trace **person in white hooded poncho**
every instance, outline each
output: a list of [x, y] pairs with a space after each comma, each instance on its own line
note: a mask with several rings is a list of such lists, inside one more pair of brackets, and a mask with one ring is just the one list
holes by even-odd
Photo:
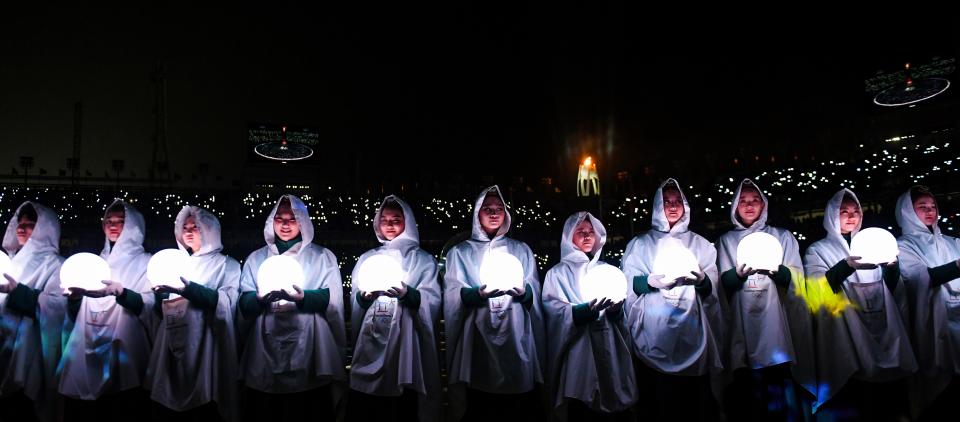
[[[293, 417], [305, 412], [305, 404], [313, 417], [322, 420], [333, 420], [340, 404], [346, 379], [346, 338], [344, 321], [343, 290], [338, 264], [332, 252], [314, 243], [314, 228], [305, 204], [294, 195], [283, 195], [267, 217], [263, 231], [266, 245], [250, 254], [244, 263], [241, 275], [239, 307], [240, 323], [240, 373], [246, 387], [244, 417], [261, 422], [266, 419]], [[284, 255], [296, 259], [303, 271], [304, 285], [291, 292], [281, 289], [258, 296], [258, 270], [265, 260], [276, 255]]]
[[[347, 414], [347, 420], [406, 421], [435, 421], [440, 418], [441, 388], [435, 329], [439, 324], [441, 297], [436, 261], [429, 253], [419, 248], [419, 236], [415, 217], [409, 205], [396, 196], [390, 195], [383, 200], [373, 219], [374, 232], [382, 245], [363, 254], [359, 259], [352, 273], [351, 297], [352, 301], [351, 323], [354, 348], [350, 374], [350, 393]], [[358, 273], [368, 258], [384, 254], [400, 262], [404, 275], [400, 286], [382, 291], [361, 291], [358, 284]]]
[[561, 239], [561, 261], [546, 273], [543, 291], [543, 306], [547, 324], [548, 380], [551, 391], [551, 402], [556, 420], [633, 420], [629, 409], [637, 399], [637, 389], [630, 346], [631, 340], [623, 318], [623, 301], [614, 303], [611, 299], [585, 301], [581, 295], [581, 286], [588, 271], [604, 263], [599, 260], [607, 237], [604, 225], [588, 212], [579, 212], [566, 219]]
[[898, 239], [900, 267], [908, 295], [913, 324], [913, 341], [920, 367], [915, 381], [917, 397], [914, 401], [916, 411], [925, 410], [922, 416], [936, 420], [937, 416], [955, 412], [956, 401], [960, 396], [960, 317], [960, 239], [942, 234], [938, 224], [940, 215], [935, 197], [927, 188], [918, 186], [901, 195], [897, 201], [896, 218], [903, 235]]
[[100, 255], [110, 266], [112, 280], [104, 280], [104, 289], [86, 290], [71, 287], [68, 302], [68, 318], [63, 333], [69, 334], [58, 369], [59, 377], [59, 393], [69, 398], [65, 404], [65, 418], [73, 420], [106, 419], [126, 419], [148, 406], [147, 397], [141, 387], [150, 354], [150, 341], [147, 328], [151, 322], [153, 295], [145, 273], [150, 256], [143, 248], [145, 225], [143, 216], [129, 204], [119, 199], [107, 208], [103, 219], [104, 247]]
[[860, 202], [850, 189], [841, 189], [829, 201], [825, 209], [823, 225], [828, 236], [808, 246], [804, 258], [808, 295], [815, 304], [816, 348], [818, 391], [814, 412], [839, 415], [852, 413], [865, 420], [892, 419], [906, 414], [907, 403], [905, 378], [917, 370], [917, 366], [904, 322], [905, 312], [905, 296], [896, 263], [878, 266], [859, 262], [860, 257], [850, 255], [850, 242], [863, 225]]
[[52, 419], [56, 401], [55, 369], [60, 357], [60, 344], [65, 304], [59, 285], [59, 269], [63, 260], [59, 255], [60, 222], [54, 211], [42, 205], [28, 201], [19, 206], [9, 222], [3, 240], [3, 248], [11, 258], [12, 266], [0, 281], [0, 376], [0, 405], [4, 416], [14, 420]]
[[[802, 418], [804, 411], [798, 404], [805, 402], [809, 404], [816, 393], [816, 380], [811, 319], [804, 297], [805, 288], [802, 263], [797, 240], [789, 231], [767, 225], [768, 211], [768, 199], [750, 179], [744, 179], [738, 186], [733, 198], [730, 214], [734, 229], [719, 237], [717, 245], [722, 296], [730, 305], [725, 339], [726, 363], [725, 368], [734, 380], [725, 396], [727, 416], [733, 420], [760, 419], [764, 420]], [[757, 232], [769, 234], [778, 240], [783, 249], [782, 262], [776, 271], [758, 270], [737, 262], [739, 244], [744, 237]], [[807, 395], [797, 391], [791, 379], [796, 381], [810, 395], [808, 400], [796, 400]]]
[[[451, 420], [485, 420], [508, 417], [531, 420], [542, 419], [543, 413], [539, 391], [544, 381], [545, 348], [544, 325], [540, 301], [540, 285], [533, 253], [525, 243], [506, 237], [511, 225], [511, 218], [498, 187], [492, 186], [482, 191], [474, 203], [471, 238], [452, 247], [447, 254], [445, 262], [444, 309], [446, 340], [446, 354]], [[523, 267], [523, 286], [505, 291], [489, 289], [480, 282], [480, 265], [489, 253], [508, 253], [518, 259]]]
[[237, 365], [236, 347], [234, 331], [234, 317], [239, 289], [240, 267], [237, 261], [221, 253], [222, 248], [220, 223], [212, 213], [196, 206], [185, 206], [177, 215], [174, 226], [174, 234], [179, 248], [190, 255], [183, 270], [183, 287], [158, 286], [154, 288], [155, 298], [154, 312], [160, 320], [157, 328], [145, 385], [151, 392], [151, 398], [155, 403], [154, 414], [168, 419], [191, 420], [235, 420]]
[[[636, 365], [639, 394], [636, 411], [655, 420], [666, 420], [677, 416], [677, 412], [682, 412], [684, 418], [715, 419], [719, 413], [711, 388], [710, 373], [718, 373], [722, 368], [716, 333], [720, 332], [722, 320], [716, 285], [719, 279], [716, 264], [716, 250], [710, 242], [690, 230], [690, 207], [677, 182], [669, 178], [656, 191], [653, 202], [652, 229], [630, 240], [622, 259], [622, 270], [631, 284], [626, 303], [627, 325], [631, 333], [633, 350], [640, 362]], [[677, 244], [687, 249], [696, 257], [699, 270], [672, 280], [665, 279], [663, 274], [654, 274], [654, 264], [660, 249]], [[696, 416], [688, 412], [699, 412]]]

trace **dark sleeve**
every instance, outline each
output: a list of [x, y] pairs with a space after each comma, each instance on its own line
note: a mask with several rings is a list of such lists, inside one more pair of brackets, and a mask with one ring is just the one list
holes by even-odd
[[928, 268], [928, 272], [930, 279], [931, 287], [938, 286], [957, 278], [960, 278], [960, 269], [954, 261], [948, 263], [937, 267]]
[[893, 265], [885, 266], [883, 268], [883, 277], [884, 281], [888, 288], [891, 293], [895, 291], [900, 279], [900, 274], [899, 263], [895, 262]]
[[81, 296], [74, 298], [68, 296], [67, 307], [68, 315], [72, 321], [76, 321], [76, 318], [80, 310], [82, 304], [83, 296]]
[[657, 291], [658, 289], [648, 285], [648, 275], [639, 275], [633, 277], [633, 289], [635, 293], [639, 296], [645, 294]]
[[420, 306], [421, 298], [419, 291], [415, 287], [411, 286], [407, 286], [407, 291], [403, 298], [399, 299], [398, 302], [402, 305], [410, 309], [414, 310], [418, 310]]
[[724, 288], [724, 291], [728, 299], [741, 289], [746, 280], [747, 279], [741, 279], [737, 274], [736, 269], [732, 268], [721, 274], [721, 282]]
[[296, 305], [300, 311], [306, 313], [315, 313], [324, 315], [328, 306], [330, 297], [329, 288], [321, 288], [323, 289], [311, 290], [304, 290], [304, 299]]
[[163, 312], [162, 307], [163, 301], [169, 299], [169, 293], [163, 292], [165, 293], [160, 293], [155, 291], [154, 294], [155, 301], [153, 307], [154, 312], [159, 316], [162, 316]]
[[699, 283], [694, 286], [696, 293], [702, 298], [709, 296], [712, 292], [713, 287], [712, 282], [709, 277], [705, 272], [704, 274], [704, 279]]
[[192, 282], [183, 291], [182, 295], [194, 305], [205, 310], [215, 310], [219, 301], [219, 295], [217, 291]]
[[375, 299], [370, 300], [366, 300], [363, 296], [363, 294], [359, 291], [357, 291], [356, 295], [356, 299], [360, 307], [365, 310], [369, 308], [373, 303]]
[[825, 276], [830, 286], [834, 293], [840, 292], [843, 281], [855, 272], [855, 270], [847, 264], [846, 260], [841, 260], [826, 272]]
[[572, 311], [574, 323], [577, 327], [588, 323], [595, 320], [599, 317], [599, 312], [590, 309], [588, 303], [582, 303], [572, 307]]
[[10, 309], [24, 316], [35, 317], [36, 313], [38, 299], [41, 292], [31, 288], [21, 283], [12, 291], [7, 295], [6, 304]]
[[261, 314], [264, 310], [264, 306], [260, 302], [257, 297], [257, 293], [254, 291], [248, 291], [241, 294], [238, 306], [239, 306], [241, 313], [245, 318], [250, 319], [254, 318]]
[[464, 304], [471, 307], [481, 307], [486, 305], [487, 300], [481, 297], [479, 293], [479, 287], [473, 287], [469, 288], [465, 287], [460, 290], [461, 299]]
[[116, 302], [126, 309], [130, 311], [136, 315], [140, 315], [143, 309], [144, 305], [143, 299], [140, 293], [135, 292], [129, 289], [124, 288], [123, 292], [116, 297]]
[[790, 283], [792, 279], [792, 274], [789, 268], [781, 264], [778, 268], [777, 272], [772, 278], [773, 282], [779, 287], [784, 288], [789, 287]]
[[525, 292], [523, 296], [518, 301], [526, 310], [530, 309], [533, 303], [532, 289], [530, 285], [526, 283], [525, 288]]

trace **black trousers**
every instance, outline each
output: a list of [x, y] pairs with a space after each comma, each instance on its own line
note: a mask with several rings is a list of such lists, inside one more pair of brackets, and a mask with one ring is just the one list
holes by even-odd
[[567, 420], [573, 422], [580, 421], [603, 422], [630, 422], [636, 419], [632, 409], [614, 413], [606, 413], [593, 411], [586, 403], [573, 399], [567, 399]]
[[99, 422], [128, 421], [132, 418], [138, 418], [145, 417], [144, 413], [152, 408], [148, 391], [141, 388], [134, 388], [114, 394], [102, 396], [95, 400], [80, 400], [68, 398], [64, 398], [64, 414], [63, 421], [68, 422], [80, 422], [95, 421]]
[[22, 390], [0, 399], [0, 422], [15, 421], [33, 422], [38, 420], [36, 415], [33, 401], [26, 396]]
[[802, 421], [811, 411], [810, 406], [815, 398], [794, 382], [789, 363], [758, 369], [742, 368], [735, 371], [732, 383], [724, 391], [724, 408], [728, 420], [735, 421]]
[[419, 394], [406, 388], [401, 396], [379, 396], [367, 394], [353, 390], [349, 391], [347, 406], [346, 421], [404, 422], [418, 422], [418, 406]]
[[535, 388], [529, 392], [517, 394], [502, 394], [490, 393], [468, 388], [466, 397], [467, 401], [466, 412], [462, 420], [466, 422], [516, 421], [525, 422], [542, 422], [546, 420], [543, 404], [539, 388]]
[[245, 387], [243, 388], [241, 408], [241, 419], [250, 422], [273, 422], [299, 420], [322, 421], [334, 421], [337, 417], [331, 393], [331, 386], [326, 386], [298, 393], [280, 394], [267, 393]]
[[909, 412], [908, 384], [906, 379], [887, 382], [868, 382], [855, 379], [850, 379], [840, 390], [837, 394], [821, 407], [817, 412], [818, 418], [826, 417], [836, 421], [893, 421], [908, 420]]
[[635, 367], [639, 396], [635, 409], [639, 419], [649, 421], [716, 421], [720, 419], [720, 409], [711, 391], [709, 375], [695, 376], [685, 376], [665, 374], [650, 368], [641, 362], [635, 360]]
[[218, 405], [214, 402], [209, 402], [200, 406], [184, 411], [176, 411], [168, 408], [152, 400], [151, 405], [151, 420], [158, 422], [172, 421], [181, 422], [221, 422], [225, 420], [219, 412]]

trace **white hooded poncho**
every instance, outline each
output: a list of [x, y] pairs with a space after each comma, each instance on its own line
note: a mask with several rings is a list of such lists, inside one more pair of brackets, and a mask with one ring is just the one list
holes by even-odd
[[644, 364], [660, 372], [675, 375], [705, 375], [710, 371], [720, 371], [722, 367], [717, 338], [722, 329], [722, 319], [717, 285], [719, 280], [716, 263], [716, 250], [710, 242], [688, 229], [691, 218], [688, 201], [681, 191], [684, 207], [684, 215], [671, 228], [665, 215], [663, 203], [663, 188], [669, 184], [680, 186], [674, 179], [668, 179], [658, 188], [653, 201], [652, 229], [630, 241], [626, 248], [622, 262], [622, 269], [631, 285], [636, 276], [651, 275], [658, 248], [658, 243], [668, 238], [676, 239], [697, 258], [700, 269], [711, 280], [712, 288], [708, 297], [701, 298], [691, 285], [678, 286], [665, 290], [659, 290], [638, 296], [633, 288], [629, 289], [626, 305], [627, 325], [630, 329], [634, 352]]
[[929, 230], [921, 221], [914, 211], [912, 198], [909, 191], [900, 196], [897, 202], [896, 218], [903, 234], [898, 240], [900, 252], [899, 258], [902, 277], [908, 293], [911, 312], [913, 319], [913, 336], [915, 349], [920, 363], [921, 407], [933, 401], [960, 372], [960, 279], [954, 279], [935, 287], [931, 285], [928, 269], [955, 262], [960, 256], [960, 239], [944, 235], [936, 223]]
[[[525, 243], [506, 237], [511, 225], [511, 219], [504, 198], [496, 185], [482, 191], [478, 196], [473, 207], [472, 238], [453, 246], [447, 254], [445, 263], [444, 308], [449, 398], [453, 420], [459, 420], [465, 409], [465, 387], [490, 393], [515, 394], [529, 392], [538, 384], [542, 384], [546, 352], [542, 311], [540, 301], [540, 284], [533, 252]], [[514, 256], [521, 262], [524, 272], [523, 280], [527, 288], [532, 290], [532, 306], [528, 310], [507, 295], [489, 300], [490, 305], [477, 308], [467, 307], [461, 301], [461, 289], [480, 287], [479, 270], [485, 254], [493, 250], [501, 250]], [[504, 223], [492, 239], [485, 232], [479, 222], [479, 211], [487, 193], [499, 196], [505, 204]], [[497, 322], [492, 321], [490, 306], [502, 305]]]
[[144, 306], [139, 316], [116, 302], [116, 297], [108, 296], [99, 298], [83, 297], [81, 307], [72, 327], [66, 326], [63, 333], [69, 334], [58, 370], [60, 374], [59, 392], [67, 397], [85, 400], [94, 400], [103, 395], [112, 394], [141, 386], [151, 351], [148, 327], [156, 318], [152, 318], [153, 292], [146, 276], [147, 265], [151, 255], [145, 252], [142, 245], [145, 232], [145, 223], [142, 214], [125, 201], [117, 200], [108, 209], [119, 203], [125, 208], [125, 221], [123, 230], [113, 246], [105, 239], [104, 248], [100, 255], [110, 266], [112, 280], [121, 282], [125, 288], [142, 295]]
[[[3, 240], [3, 248], [11, 258], [13, 268], [10, 275], [25, 287], [40, 291], [35, 315], [25, 315], [10, 308], [7, 294], [0, 294], [0, 339], [2, 350], [0, 354], [0, 397], [20, 390], [40, 408], [52, 398], [56, 391], [55, 372], [61, 353], [61, 335], [66, 303], [59, 286], [59, 271], [63, 258], [59, 256], [60, 223], [55, 211], [37, 203], [28, 201], [19, 206], [9, 222]], [[19, 214], [26, 204], [32, 206], [37, 212], [37, 221], [31, 236], [21, 248], [16, 237]]]
[[[637, 399], [638, 394], [632, 359], [630, 334], [626, 327], [622, 313], [616, 317], [602, 314], [599, 320], [580, 326], [575, 325], [573, 317], [573, 306], [588, 302], [580, 297], [580, 284], [584, 275], [591, 269], [603, 263], [599, 258], [607, 238], [605, 229], [601, 222], [586, 212], [578, 212], [567, 219], [564, 225], [561, 241], [561, 261], [547, 272], [543, 289], [543, 307], [547, 324], [548, 372], [551, 391], [551, 402], [559, 419], [566, 420], [564, 408], [568, 398], [579, 400], [596, 412], [618, 412], [628, 409]], [[572, 240], [575, 229], [584, 219], [589, 219], [596, 234], [596, 240], [593, 258], [575, 247]]]
[[[842, 304], [831, 309], [819, 308], [816, 314], [816, 351], [818, 384], [817, 401], [814, 406], [814, 411], [839, 392], [850, 377], [872, 382], [890, 381], [907, 376], [916, 371], [917, 366], [904, 322], [905, 310], [902, 288], [895, 289], [897, 294], [892, 294], [883, 281], [882, 268], [871, 270], [859, 270], [845, 280], [838, 295]], [[804, 257], [804, 266], [809, 285], [825, 286], [825, 274], [830, 268], [850, 255], [850, 249], [840, 230], [840, 209], [844, 196], [850, 196], [860, 206], [857, 196], [848, 189], [842, 189], [830, 199], [824, 212], [824, 226], [828, 237], [809, 245]], [[830, 295], [829, 287], [821, 288], [820, 295]], [[851, 237], [861, 230], [859, 226], [851, 233]]]
[[[374, 232], [383, 246], [370, 250], [361, 256], [353, 270], [351, 294], [352, 308], [351, 317], [352, 339], [355, 344], [350, 374], [350, 388], [367, 394], [385, 396], [400, 396], [405, 388], [416, 391], [420, 397], [418, 409], [420, 421], [434, 421], [440, 417], [441, 393], [438, 350], [435, 340], [435, 328], [439, 326], [441, 297], [436, 260], [427, 252], [419, 248], [419, 236], [415, 217], [408, 204], [391, 194], [383, 200], [373, 219]], [[400, 261], [405, 274], [404, 283], [420, 293], [419, 309], [411, 309], [399, 303], [397, 299], [381, 296], [366, 310], [357, 303], [357, 276], [360, 267], [367, 259], [378, 254], [388, 255]], [[392, 240], [387, 240], [380, 231], [379, 223], [384, 203], [395, 202], [403, 209], [405, 230]]]
[[305, 274], [303, 290], [329, 289], [329, 302], [325, 314], [300, 312], [292, 303], [276, 306], [263, 312], [253, 320], [244, 320], [244, 338], [240, 359], [241, 375], [247, 387], [267, 393], [293, 393], [305, 391], [335, 382], [346, 382], [345, 357], [346, 336], [344, 322], [343, 289], [337, 259], [329, 250], [313, 243], [314, 228], [305, 205], [300, 199], [292, 195], [284, 195], [277, 202], [267, 217], [263, 231], [266, 245], [250, 254], [243, 266], [240, 283], [240, 292], [257, 292], [257, 275], [260, 265], [268, 258], [278, 254], [273, 226], [273, 220], [280, 202], [285, 198], [289, 200], [303, 239], [283, 254], [298, 260]]
[[[759, 192], [764, 205], [759, 218], [748, 227], [744, 226], [737, 216], [737, 208], [743, 186], [750, 185], [761, 191], [752, 181], [744, 178], [734, 194], [730, 217], [735, 228], [721, 236], [716, 242], [720, 274], [737, 267], [737, 254], [739, 242], [747, 235], [758, 232], [766, 233], [778, 239], [783, 248], [782, 265], [790, 269], [791, 275], [790, 285], [785, 288], [778, 288], [771, 277], [759, 273], [752, 275], [740, 290], [732, 294], [729, 301], [729, 312], [725, 337], [728, 354], [727, 370], [731, 372], [742, 367], [757, 369], [790, 362], [793, 378], [812, 394], [816, 394], [816, 381], [811, 317], [804, 298], [805, 282], [798, 242], [789, 231], [767, 225], [769, 203], [765, 195]], [[721, 293], [720, 298], [728, 297]]]
[[188, 258], [188, 267], [184, 276], [189, 281], [217, 292], [218, 298], [215, 310], [207, 310], [194, 305], [182, 296], [164, 300], [161, 306], [163, 316], [157, 328], [145, 385], [151, 392], [151, 399], [175, 411], [185, 411], [215, 401], [225, 419], [235, 419], [237, 368], [236, 343], [234, 332], [234, 317], [239, 288], [240, 266], [236, 260], [221, 253], [222, 248], [220, 223], [212, 213], [195, 206], [185, 206], [175, 218], [174, 235], [181, 250], [186, 251], [188, 246], [182, 242], [183, 226], [188, 217], [193, 217], [200, 234], [202, 246]]

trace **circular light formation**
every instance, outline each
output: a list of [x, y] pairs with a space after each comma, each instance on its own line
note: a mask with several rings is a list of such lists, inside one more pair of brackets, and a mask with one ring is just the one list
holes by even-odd
[[874, 103], [881, 106], [892, 107], [908, 105], [914, 104], [934, 97], [946, 91], [950, 86], [950, 81], [943, 78], [927, 78], [916, 80], [909, 80], [905, 83], [896, 85], [879, 92], [874, 98]]
[[166, 249], [158, 252], [151, 257], [147, 267], [147, 277], [153, 287], [164, 286], [179, 288], [185, 287], [180, 277], [185, 274], [189, 263], [189, 256], [186, 252], [179, 249]]
[[779, 241], [773, 236], [764, 232], [755, 232], [742, 238], [738, 244], [737, 249], [737, 266], [743, 265], [756, 270], [761, 270], [776, 271], [782, 263], [783, 252], [783, 248]]
[[293, 286], [303, 287], [305, 278], [303, 272], [302, 267], [297, 260], [289, 256], [281, 255], [276, 255], [267, 259], [261, 264], [257, 273], [257, 281], [258, 295], [263, 296], [271, 292], [276, 291], [283, 290], [291, 294], [295, 293]]
[[690, 271], [698, 271], [700, 270], [698, 261], [691, 251], [685, 247], [677, 240], [668, 238], [660, 242], [657, 247], [657, 254], [654, 260], [652, 271], [652, 275], [664, 275], [664, 281], [671, 281], [680, 277], [687, 277], [692, 276]]
[[[8, 274], [15, 278], [18, 276], [13, 273], [13, 269], [12, 262], [9, 257], [5, 252], [0, 252], [0, 275], [4, 274]], [[0, 283], [6, 283], [6, 279], [0, 279]]]
[[312, 149], [305, 145], [297, 143], [281, 142], [269, 142], [254, 146], [254, 152], [262, 157], [273, 160], [284, 161], [289, 161], [302, 160], [311, 157], [314, 153]]
[[851, 252], [851, 256], [861, 256], [859, 262], [863, 263], [876, 264], [892, 262], [896, 260], [899, 253], [899, 249], [895, 238], [891, 233], [884, 229], [875, 227], [865, 229], [860, 231], [852, 238], [850, 248]]
[[104, 288], [103, 280], [110, 280], [112, 276], [111, 270], [107, 262], [99, 256], [91, 253], [77, 253], [65, 260], [61, 266], [60, 273], [60, 284], [64, 291], [72, 287], [81, 288], [87, 290], [99, 290]]
[[628, 287], [626, 277], [622, 271], [614, 266], [606, 264], [600, 264], [589, 270], [580, 280], [580, 296], [583, 301], [587, 302], [597, 299], [606, 298], [611, 300], [615, 303], [621, 301], [626, 298]]
[[385, 291], [392, 287], [399, 287], [404, 279], [404, 273], [400, 262], [396, 259], [383, 254], [376, 254], [364, 260], [358, 269], [357, 278], [357, 288], [363, 292]]
[[486, 291], [497, 290], [505, 291], [523, 286], [523, 277], [524, 271], [521, 263], [515, 256], [502, 252], [490, 252], [484, 257], [479, 270], [480, 283], [486, 286]]

